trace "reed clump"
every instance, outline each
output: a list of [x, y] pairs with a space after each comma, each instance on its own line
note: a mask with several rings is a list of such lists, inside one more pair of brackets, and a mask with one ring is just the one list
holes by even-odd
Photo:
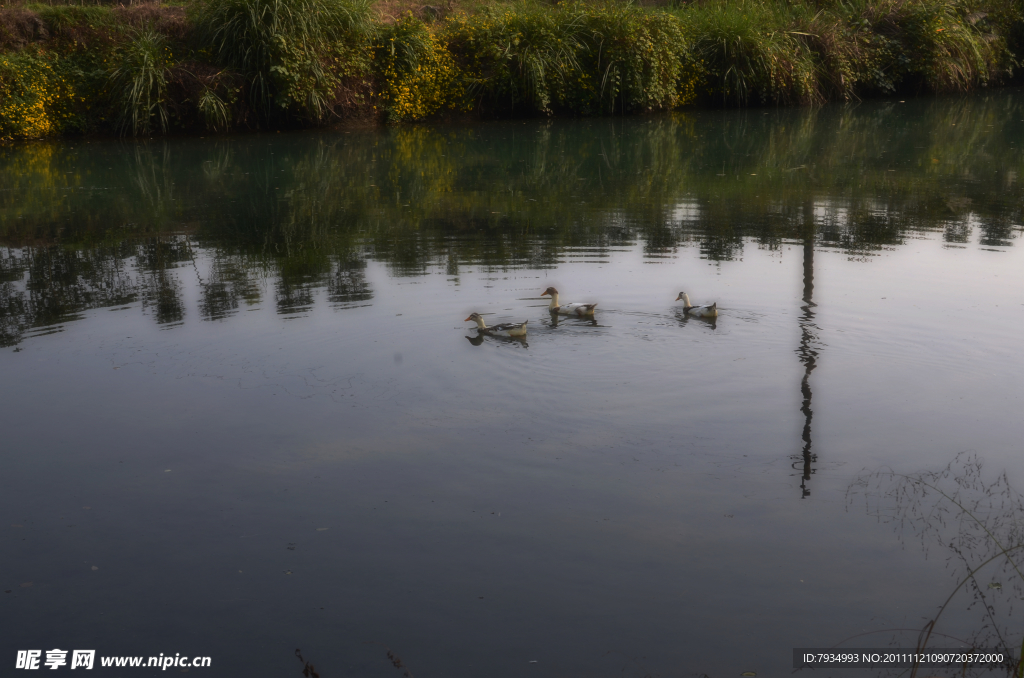
[[109, 76], [112, 94], [117, 98], [114, 107], [119, 112], [115, 124], [120, 131], [134, 135], [149, 135], [158, 128], [162, 133], [168, 129], [168, 106], [167, 97], [169, 64], [174, 58], [164, 36], [153, 31], [146, 31], [137, 35], [116, 53], [116, 65]]
[[520, 4], [471, 16], [459, 14], [446, 20], [439, 31], [456, 57], [474, 108], [501, 113], [566, 114], [581, 115], [666, 109], [692, 102], [705, 81], [704, 68], [692, 49], [683, 23], [669, 13], [645, 11], [633, 5], [571, 3], [554, 7]]
[[675, 7], [647, 8], [616, 0], [547, 2], [521, 0], [482, 5], [470, 13], [452, 10], [452, 4], [381, 18], [367, 0], [194, 0], [182, 7], [151, 2], [127, 6], [26, 4], [0, 6], [0, 101], [0, 128], [5, 138], [28, 138], [84, 131], [144, 135], [174, 131], [321, 125], [352, 116], [395, 123], [443, 116], [604, 115], [671, 109], [686, 105], [812, 105], [891, 93], [953, 92], [1012, 82], [1024, 48], [1024, 4], [1019, 0], [816, 0], [802, 4], [773, 0], [712, 0]]
[[[712, 77], [712, 89], [725, 103], [815, 104], [830, 100], [847, 100], [880, 93], [965, 91], [1011, 78], [1021, 43], [1012, 43], [989, 23], [980, 21], [990, 14], [953, 0], [856, 0], [815, 5], [790, 5], [744, 0], [720, 0], [678, 11], [694, 37], [693, 46], [707, 65]], [[1009, 34], [1018, 29], [1020, 19], [1004, 8], [1002, 33]]]
[[570, 10], [577, 14], [581, 44], [585, 47], [577, 57], [581, 74], [580, 84], [566, 102], [575, 114], [626, 113], [672, 108], [691, 103], [707, 88], [708, 73], [703, 60], [693, 46], [692, 36], [685, 25], [670, 14], [645, 11], [634, 5], [606, 5], [590, 9], [583, 5], [575, 5]]
[[201, 50], [206, 50], [214, 63], [239, 72], [247, 79], [247, 100], [266, 118], [273, 118], [277, 109], [284, 109], [315, 122], [322, 121], [336, 106], [339, 91], [348, 79], [366, 76], [369, 65], [367, 38], [372, 32], [368, 0], [199, 0], [194, 7], [194, 40]]

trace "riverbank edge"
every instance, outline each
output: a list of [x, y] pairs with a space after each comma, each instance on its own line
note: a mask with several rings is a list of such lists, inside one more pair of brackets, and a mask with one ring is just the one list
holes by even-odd
[[474, 13], [427, 6], [382, 20], [364, 0], [199, 0], [185, 7], [148, 2], [127, 6], [18, 5], [0, 7], [0, 141], [82, 135], [148, 136], [178, 132], [204, 133], [514, 117], [619, 115], [691, 107], [810, 105], [894, 95], [969, 91], [1019, 82], [1015, 72], [1024, 42], [1024, 0], [866, 0], [808, 5], [745, 0], [723, 0], [668, 9], [613, 3], [516, 4], [487, 6]]

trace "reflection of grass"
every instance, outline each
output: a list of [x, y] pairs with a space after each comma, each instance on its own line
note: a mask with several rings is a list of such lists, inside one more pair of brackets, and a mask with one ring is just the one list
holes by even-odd
[[[732, 114], [712, 131], [689, 116], [664, 118], [621, 131], [596, 128], [594, 135], [530, 126], [527, 140], [493, 150], [476, 144], [473, 135], [420, 127], [394, 129], [373, 142], [334, 144], [327, 139], [274, 156], [285, 165], [272, 168], [240, 143], [229, 155], [212, 148], [202, 174], [187, 173], [184, 158], [159, 145], [139, 146], [131, 171], [138, 187], [132, 196], [111, 195], [74, 219], [74, 232], [109, 223], [139, 223], [142, 204], [153, 211], [140, 220], [148, 227], [176, 221], [174, 195], [195, 197], [224, 215], [206, 222], [217, 234], [250, 234], [262, 244], [265, 228], [292, 243], [317, 242], [354, 229], [365, 233], [371, 248], [385, 259], [399, 233], [417, 230], [420, 261], [430, 261], [447, 236], [458, 234], [467, 253], [478, 233], [482, 243], [499, 234], [503, 249], [481, 248], [471, 258], [483, 257], [499, 266], [533, 259], [535, 252], [525, 243], [550, 242], [555, 246], [652, 239], [663, 250], [682, 244], [701, 231], [726, 243], [752, 236], [767, 246], [791, 236], [806, 206], [821, 200], [817, 222], [821, 241], [856, 253], [900, 244], [909, 230], [962, 225], [949, 232], [962, 241], [964, 229], [991, 231], [994, 240], [1014, 237], [1001, 226], [1020, 222], [1021, 187], [1005, 173], [1024, 170], [1007, 137], [990, 132], [989, 123], [1014, 116], [1012, 98], [995, 101], [943, 102], [914, 111], [915, 127], [894, 138], [885, 130], [902, 120], [897, 109], [866, 113], [843, 110], [794, 112], [779, 126], [760, 114]], [[29, 231], [44, 238], [51, 225], [67, 219], [50, 192], [78, 181], [60, 167], [67, 160], [47, 146], [5, 150], [0, 179], [19, 192], [0, 192], [0, 236], [11, 243]], [[223, 206], [225, 194], [250, 193], [261, 171], [265, 174], [252, 211], [236, 229], [226, 227], [239, 218]], [[575, 206], [583, 197], [598, 219], [581, 221]], [[695, 205], [685, 224], [672, 215], [680, 202]], [[989, 199], [993, 180], [1006, 187], [1006, 198], [995, 204]], [[613, 209], [620, 226], [599, 222], [601, 209]], [[899, 171], [893, 171], [889, 155], [899, 159]]]
[[[851, 488], [850, 495], [862, 495], [870, 513], [898, 525], [902, 533], [910, 532], [926, 551], [937, 545], [949, 550], [953, 560], [960, 563], [959, 581], [921, 631], [916, 650], [925, 650], [941, 619], [961, 590], [971, 589], [984, 615], [975, 637], [964, 642], [976, 648], [999, 649], [1008, 652], [1019, 649], [1017, 662], [1008, 662], [1006, 667], [1020, 677], [1024, 668], [1024, 630], [1014, 621], [1011, 601], [1007, 610], [1000, 610], [996, 592], [1008, 589], [1004, 580], [992, 588], [978, 576], [1001, 562], [1003, 576], [1011, 576], [1018, 601], [1024, 598], [1024, 497], [1011, 487], [1005, 472], [993, 481], [983, 478], [981, 460], [975, 454], [961, 454], [942, 471], [904, 474], [885, 469], [859, 479]], [[1021, 634], [1020, 642], [1010, 640], [1012, 634]], [[916, 676], [918, 667], [914, 665], [910, 678]]]
[[[396, 275], [416, 275], [438, 265], [455, 272], [467, 265], [498, 269], [555, 267], [568, 248], [588, 247], [598, 252], [639, 243], [647, 254], [671, 254], [676, 248], [693, 247], [712, 262], [740, 258], [747, 247], [776, 249], [814, 229], [817, 244], [860, 257], [913, 240], [915, 232], [935, 231], [952, 244], [975, 241], [1004, 247], [1015, 242], [1022, 219], [1024, 162], [1013, 146], [1018, 128], [999, 122], [1024, 118], [1013, 94], [981, 99], [919, 103], [907, 114], [901, 106], [793, 110], [773, 115], [739, 111], [711, 116], [689, 113], [629, 122], [602, 120], [580, 124], [510, 124], [489, 128], [403, 126], [377, 134], [281, 138], [273, 147], [243, 139], [174, 144], [159, 141], [131, 144], [130, 151], [79, 155], [70, 146], [46, 143], [1, 148], [0, 245], [29, 247], [9, 264], [15, 279], [27, 276], [44, 288], [66, 283], [45, 278], [44, 249], [56, 245], [119, 270], [132, 270], [138, 256], [173, 267], [179, 260], [168, 251], [155, 260], [140, 250], [143, 242], [186, 234], [196, 246], [215, 250], [216, 274], [204, 294], [203, 317], [217, 317], [258, 296], [266, 280], [283, 279], [283, 291], [295, 298], [321, 287], [344, 304], [370, 295], [357, 263], [369, 259], [384, 262]], [[82, 308], [105, 304], [98, 278], [89, 273], [79, 283]], [[29, 301], [24, 309], [11, 308], [19, 323], [35, 313]], [[115, 185], [121, 190], [84, 190]]]

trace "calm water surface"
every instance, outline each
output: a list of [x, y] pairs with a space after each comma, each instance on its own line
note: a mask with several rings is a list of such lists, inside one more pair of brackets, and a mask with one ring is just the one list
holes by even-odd
[[[322, 676], [398, 676], [389, 649], [414, 676], [776, 676], [790, 673], [793, 647], [910, 647], [962, 576], [946, 553], [900, 531], [900, 507], [856, 490], [858, 478], [885, 466], [907, 474], [940, 468], [972, 454], [990, 475], [1023, 487], [1024, 257], [1021, 248], [1024, 93], [1009, 91], [966, 100], [920, 100], [807, 110], [688, 113], [654, 118], [492, 124], [159, 141], [32, 144], [0, 149], [0, 368], [3, 662], [22, 649], [95, 649], [98, 655], [210, 655], [209, 676], [300, 676], [296, 647]], [[966, 591], [944, 614], [932, 645], [954, 647], [990, 623], [1007, 624], [1018, 593], [1005, 586], [987, 618]], [[594, 321], [552, 320], [539, 293], [551, 284], [569, 301], [599, 302]], [[525, 342], [479, 337], [463, 319], [475, 310], [493, 322], [530, 320]], [[674, 300], [679, 291], [721, 308], [716, 324], [687, 317]]]

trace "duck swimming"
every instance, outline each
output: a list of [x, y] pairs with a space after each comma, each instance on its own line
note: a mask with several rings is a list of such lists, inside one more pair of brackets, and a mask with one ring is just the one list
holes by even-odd
[[474, 312], [468, 317], [464, 321], [476, 321], [478, 332], [494, 336], [513, 337], [521, 337], [526, 336], [528, 320], [521, 323], [506, 323], [488, 327], [480, 314]]
[[688, 295], [684, 292], [680, 292], [676, 301], [683, 300], [684, 304], [683, 309], [685, 313], [698, 317], [717, 317], [717, 301], [709, 305], [693, 306], [690, 302]]
[[576, 303], [571, 303], [559, 304], [559, 292], [553, 287], [548, 287], [540, 296], [550, 295], [551, 299], [549, 306], [549, 312], [565, 315], [573, 315], [578, 317], [593, 316], [597, 303], [590, 304]]

